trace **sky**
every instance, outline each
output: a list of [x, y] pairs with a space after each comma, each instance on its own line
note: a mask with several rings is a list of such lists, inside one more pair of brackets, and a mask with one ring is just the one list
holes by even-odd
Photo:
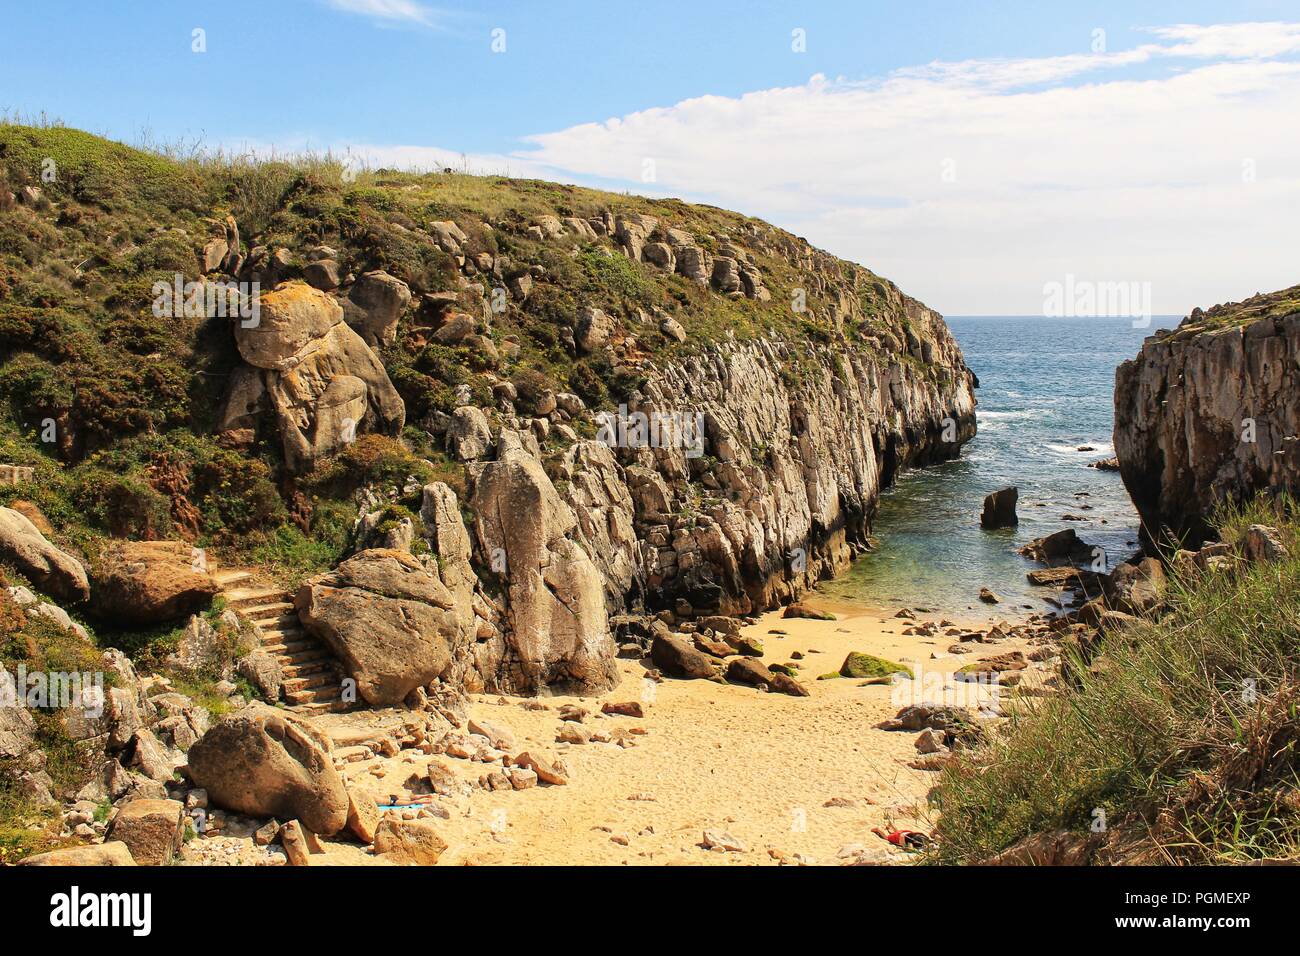
[[0, 1], [0, 110], [19, 116], [41, 115], [131, 143], [166, 143], [262, 153], [329, 150], [370, 166], [459, 167], [709, 203], [764, 218], [831, 252], [862, 263], [945, 314], [1040, 314], [1053, 287], [1094, 283], [1139, 284], [1156, 314], [1174, 314], [1300, 283], [1300, 0], [1285, 2], [902, 2], [581, 2], [577, 0], [459, 3], [418, 0]]

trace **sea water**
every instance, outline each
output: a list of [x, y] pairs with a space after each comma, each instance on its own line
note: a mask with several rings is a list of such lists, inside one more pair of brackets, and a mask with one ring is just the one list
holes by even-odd
[[[1033, 539], [1071, 526], [1086, 543], [1104, 548], [1110, 567], [1138, 549], [1138, 519], [1118, 474], [1088, 466], [1112, 455], [1113, 388], [1116, 365], [1137, 354], [1143, 338], [1157, 327], [1173, 327], [1177, 317], [1159, 317], [1136, 329], [1132, 318], [948, 317], [947, 321], [978, 379], [977, 436], [963, 447], [960, 458], [934, 467], [906, 472], [882, 496], [873, 529], [879, 549], [855, 562], [847, 574], [819, 588], [829, 598], [873, 605], [897, 604], [1007, 616], [1022, 604], [1047, 612], [1053, 590], [1029, 585], [1025, 573], [1039, 566], [1017, 555], [1016, 548]], [[984, 495], [1011, 484], [1019, 487], [1018, 527], [992, 531], [981, 530], [979, 520]], [[989, 587], [1004, 599], [998, 609], [987, 608], [977, 599], [981, 587]]]

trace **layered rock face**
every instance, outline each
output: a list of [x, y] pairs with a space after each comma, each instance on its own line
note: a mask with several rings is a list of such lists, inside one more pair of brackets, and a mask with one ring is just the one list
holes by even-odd
[[[686, 441], [650, 448], [634, 438], [608, 448], [602, 441], [578, 442], [556, 467], [578, 519], [578, 537], [602, 569], [612, 610], [643, 601], [649, 609], [688, 607], [695, 612], [747, 613], [776, 606], [843, 568], [866, 541], [879, 494], [900, 468], [932, 463], [956, 456], [974, 431], [972, 381], [946, 328], [935, 315], [926, 341], [932, 362], [922, 366], [871, 352], [764, 341], [725, 344], [658, 373], [627, 408], [629, 420], [640, 413], [653, 423], [674, 414], [698, 416], [703, 440], [693, 449]], [[790, 382], [784, 370], [800, 359], [811, 369], [801, 382]]]
[[[470, 467], [472, 536], [461, 520], [455, 496], [444, 484], [425, 488], [422, 516], [445, 581], [464, 612], [472, 603], [475, 640], [447, 672], [470, 690], [595, 693], [616, 682], [609, 617], [627, 611], [670, 609], [680, 614], [747, 613], [777, 606], [845, 567], [866, 542], [880, 491], [900, 469], [952, 458], [974, 431], [973, 379], [946, 327], [930, 312], [925, 364], [871, 351], [772, 342], [728, 343], [658, 371], [624, 408], [627, 420], [659, 422], [661, 442], [641, 441], [616, 420], [596, 439], [580, 440], [545, 460], [532, 436], [503, 426], [495, 438], [495, 460]], [[785, 371], [796, 361], [809, 370], [796, 382]], [[686, 434], [671, 438], [668, 420]]]
[[1295, 288], [1192, 314], [1172, 333], [1159, 333], [1145, 340], [1138, 358], [1124, 362], [1116, 372], [1114, 441], [1122, 478], [1142, 518], [1146, 541], [1182, 540], [1192, 548], [1212, 534], [1207, 519], [1220, 502], [1244, 500], [1260, 492], [1300, 489], [1300, 289]]

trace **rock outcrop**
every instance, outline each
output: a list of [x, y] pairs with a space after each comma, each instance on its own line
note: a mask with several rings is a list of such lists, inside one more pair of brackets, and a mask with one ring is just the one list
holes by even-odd
[[[336, 299], [301, 282], [289, 282], [260, 297], [258, 318], [236, 320], [233, 333], [244, 363], [232, 373], [218, 424], [218, 432], [233, 433], [256, 428], [263, 414], [271, 416], [278, 430], [287, 467], [294, 472], [306, 472], [322, 459], [339, 451], [363, 432], [399, 434], [405, 420], [405, 407], [378, 358], [358, 333], [344, 321], [344, 309]], [[365, 326], [378, 340], [387, 333], [387, 317], [380, 329]]]
[[573, 535], [578, 523], [572, 509], [564, 502], [541, 465], [513, 435], [502, 434], [497, 459], [484, 467], [475, 484], [473, 505], [476, 515], [475, 530], [481, 552], [504, 581], [508, 604], [508, 631], [494, 685], [507, 692], [535, 693], [546, 688], [562, 687], [577, 694], [605, 691], [617, 682], [601, 574]]
[[90, 592], [86, 570], [77, 559], [60, 550], [48, 541], [31, 520], [17, 510], [0, 507], [0, 559], [10, 562], [38, 587], [59, 599], [74, 602], [83, 602], [89, 598]]
[[105, 836], [107, 841], [119, 841], [127, 847], [133, 860], [140, 865], [162, 866], [169, 864], [180, 850], [184, 834], [184, 806], [178, 800], [162, 799], [138, 799], [129, 801], [120, 807]]
[[374, 707], [400, 704], [410, 692], [437, 679], [448, 669], [454, 655], [473, 638], [465, 616], [457, 612], [457, 599], [441, 580], [436, 562], [420, 560], [405, 552], [389, 549], [369, 549], [352, 556], [330, 572], [303, 583], [294, 601], [305, 630], [323, 640], [338, 656], [348, 674], [357, 681], [357, 694]]
[[138, 624], [156, 624], [175, 620], [207, 606], [219, 592], [219, 585], [196, 558], [194, 549], [184, 542], [166, 541], [116, 542], [105, 549], [94, 567], [91, 609], [96, 616], [109, 621]]
[[1300, 491], [1300, 287], [1204, 311], [1196, 310], [1173, 332], [1159, 332], [1145, 340], [1138, 358], [1124, 362], [1116, 372], [1114, 441], [1122, 478], [1142, 518], [1144, 538], [1163, 542], [1179, 538], [1192, 548], [1212, 534], [1207, 519], [1219, 502], [1244, 500], [1259, 492]]
[[1018, 526], [1018, 517], [1016, 511], [1018, 499], [1018, 488], [1010, 486], [991, 493], [985, 497], [981, 515], [981, 527], [989, 529]]
[[395, 340], [399, 319], [411, 301], [411, 291], [405, 283], [380, 269], [360, 275], [343, 304], [345, 319], [372, 348], [390, 344]]
[[308, 722], [264, 705], [253, 704], [222, 719], [189, 749], [189, 774], [195, 785], [206, 790], [214, 805], [256, 817], [274, 817], [281, 820], [298, 819], [314, 833], [329, 836], [341, 830], [348, 822], [349, 798], [342, 778], [334, 768], [331, 742]]

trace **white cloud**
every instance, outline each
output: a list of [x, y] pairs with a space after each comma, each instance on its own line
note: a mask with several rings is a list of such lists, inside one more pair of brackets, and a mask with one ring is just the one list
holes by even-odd
[[[1297, 282], [1297, 213], [1300, 209], [1300, 141], [1294, 117], [1300, 98], [1300, 62], [1277, 58], [1300, 51], [1300, 24], [1233, 24], [1204, 27], [1180, 25], [1150, 31], [1162, 41], [1115, 53], [926, 65], [865, 82], [814, 77], [805, 85], [731, 97], [709, 96], [527, 138], [519, 159], [574, 176], [636, 183], [644, 158], [655, 159], [660, 190], [763, 216], [842, 256], [865, 263], [931, 304], [948, 312], [1036, 312], [1042, 307], [1042, 285], [1069, 272], [1086, 279], [1151, 281], [1156, 311], [1174, 312]], [[1141, 79], [1127, 73], [1144, 64]]]
[[[933, 63], [866, 80], [812, 78], [805, 84], [730, 97], [707, 96], [524, 138], [525, 147], [509, 154], [470, 154], [432, 146], [350, 144], [341, 148], [375, 166], [428, 169], [448, 166], [704, 201], [768, 219], [823, 248], [871, 267], [942, 312], [961, 313], [1037, 313], [1043, 306], [1043, 285], [1071, 273], [1081, 279], [1150, 281], [1156, 313], [1175, 313], [1299, 282], [1300, 134], [1295, 118], [1300, 89], [1300, 23], [1154, 27], [1155, 41], [1122, 51], [1029, 59]], [[646, 158], [655, 159], [656, 183], [640, 182]], [[279, 144], [282, 152], [309, 144]]]
[[435, 11], [413, 0], [325, 0], [329, 5], [342, 11], [361, 15], [387, 24], [410, 23], [426, 26], [434, 26], [437, 22], [437, 15]]
[[1263, 57], [1275, 57], [1290, 53], [1300, 52], [1300, 23], [1264, 23], [1254, 22], [1205, 26], [1186, 24], [1153, 28], [1148, 31], [1162, 39], [1184, 41], [1171, 47], [1163, 48], [1165, 55], [1182, 56], [1248, 58]]

